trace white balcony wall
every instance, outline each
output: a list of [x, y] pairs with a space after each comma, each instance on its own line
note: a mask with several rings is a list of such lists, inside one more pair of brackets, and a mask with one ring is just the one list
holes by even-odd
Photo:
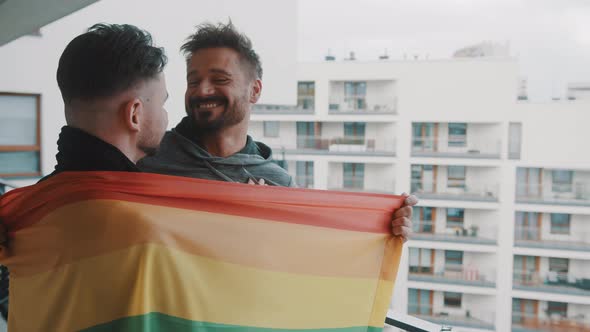
[[563, 165], [586, 168], [590, 165], [590, 153], [580, 153], [580, 142], [590, 142], [590, 130], [587, 129], [590, 122], [590, 103], [582, 101], [573, 102], [533, 103], [517, 103], [514, 107], [513, 122], [523, 122], [521, 160], [534, 165], [542, 165], [554, 167], [563, 167]]

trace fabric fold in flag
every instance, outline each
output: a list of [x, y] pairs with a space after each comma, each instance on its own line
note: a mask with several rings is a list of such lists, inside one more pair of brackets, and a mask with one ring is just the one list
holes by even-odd
[[144, 173], [110, 172], [65, 172], [33, 186], [13, 190], [0, 198], [0, 218], [10, 234], [9, 245], [0, 252], [0, 263], [9, 267], [11, 273], [10, 290], [9, 331], [204, 331], [208, 332], [317, 331], [381, 331], [390, 301], [402, 249], [401, 240], [390, 235], [392, 213], [403, 204], [403, 197], [388, 195], [257, 186]]

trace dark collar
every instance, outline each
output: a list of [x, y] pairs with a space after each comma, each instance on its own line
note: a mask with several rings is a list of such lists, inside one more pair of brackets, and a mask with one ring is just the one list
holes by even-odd
[[61, 131], [58, 141], [58, 152], [56, 156], [57, 162], [54, 174], [67, 171], [117, 171], [140, 172], [139, 168], [118, 149], [112, 145], [107, 143], [102, 140], [79, 129], [68, 126], [64, 126]]

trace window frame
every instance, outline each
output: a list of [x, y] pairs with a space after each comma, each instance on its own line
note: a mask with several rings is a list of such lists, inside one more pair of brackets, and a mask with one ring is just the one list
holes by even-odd
[[[462, 293], [456, 292], [445, 292], [447, 291], [443, 292], [443, 303], [445, 307], [454, 308], [461, 308], [462, 304]], [[453, 301], [448, 301], [451, 300]]]
[[[569, 235], [571, 234], [571, 214], [565, 213], [550, 213], [550, 234], [554, 234]], [[566, 216], [567, 218], [563, 220], [557, 220], [553, 217], [557, 217]]]
[[[466, 176], [467, 170], [466, 166], [458, 165], [449, 165], [447, 168], [447, 187], [450, 188], [456, 188], [465, 189], [466, 187]], [[462, 177], [451, 177], [451, 171], [450, 173], [451, 168], [457, 168], [455, 169], [463, 168]]]
[[0, 91], [0, 96], [32, 97], [36, 98], [36, 140], [35, 145], [0, 145], [0, 153], [7, 152], [34, 152], [38, 153], [38, 172], [7, 173], [0, 173], [0, 177], [8, 178], [19, 177], [37, 177], [42, 175], [42, 167], [43, 163], [42, 158], [41, 123], [41, 94], [33, 93], [24, 93]]
[[[454, 122], [452, 123], [448, 123], [448, 147], [467, 147], [467, 127], [468, 127], [467, 123], [461, 122]], [[457, 134], [451, 132], [455, 130], [463, 131], [463, 133]]]

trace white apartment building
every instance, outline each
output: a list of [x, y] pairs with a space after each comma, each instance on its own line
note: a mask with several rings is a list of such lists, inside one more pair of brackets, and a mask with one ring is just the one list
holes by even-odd
[[392, 303], [394, 309], [434, 322], [453, 326], [453, 331], [590, 331], [590, 153], [585, 143], [590, 141], [590, 102], [581, 98], [583, 89], [577, 85], [576, 99], [540, 104], [520, 99], [517, 60], [507, 57], [415, 61], [332, 61], [298, 64], [298, 104], [293, 106], [257, 104], [251, 117], [251, 135], [274, 148], [275, 157], [295, 178], [300, 187], [389, 193], [414, 192], [422, 199], [414, 212], [414, 235], [405, 249]]

